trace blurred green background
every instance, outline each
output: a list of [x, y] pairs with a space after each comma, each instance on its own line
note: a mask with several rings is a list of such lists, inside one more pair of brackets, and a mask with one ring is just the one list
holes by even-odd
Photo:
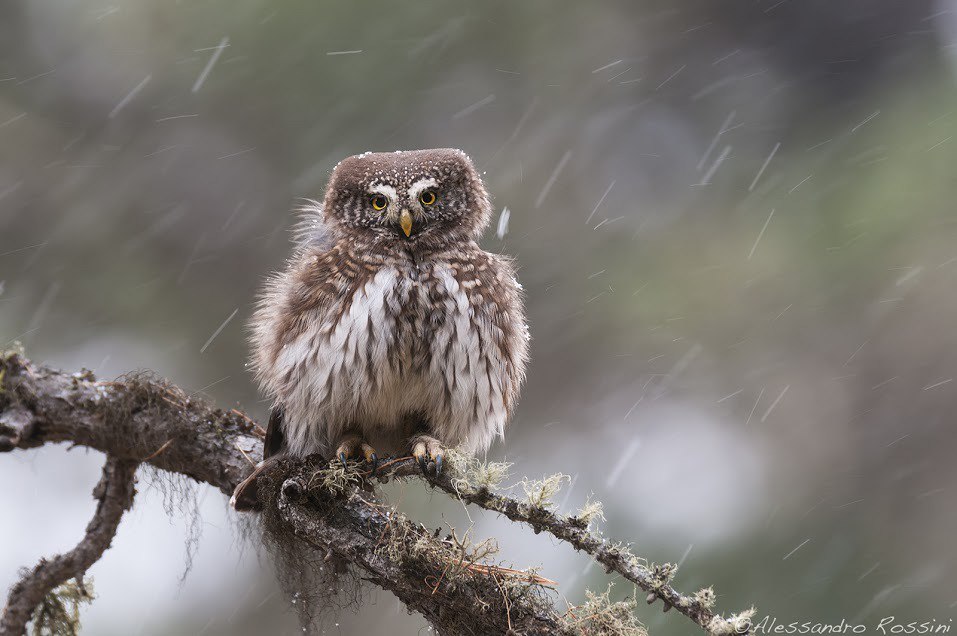
[[[675, 584], [686, 592], [713, 583], [721, 611], [756, 608], [783, 621], [951, 620], [957, 608], [955, 414], [957, 390], [957, 213], [955, 209], [957, 4], [952, 0], [589, 2], [309, 2], [233, 0], [90, 2], [58, 0], [9, 0], [0, 6], [0, 345], [21, 341], [32, 358], [73, 370], [85, 365], [104, 378], [151, 368], [189, 389], [263, 417], [266, 409], [245, 368], [244, 326], [263, 276], [283, 263], [300, 197], [318, 197], [337, 160], [362, 151], [460, 146], [484, 172], [497, 210], [484, 245], [517, 258], [528, 297], [533, 359], [522, 403], [505, 439], [489, 455], [515, 462], [513, 480], [561, 471], [573, 478], [557, 500], [571, 513], [592, 494], [607, 505], [603, 531], [651, 561], [682, 561]], [[143, 478], [142, 494], [109, 553], [91, 571], [100, 598], [82, 614], [88, 634], [298, 634], [269, 572], [219, 494], [200, 487], [189, 504], [164, 511], [164, 495]], [[7, 589], [20, 567], [74, 544], [89, 518], [101, 457], [79, 449], [49, 448], [1, 457], [0, 587]], [[585, 589], [604, 590], [608, 577], [563, 545], [429, 493], [414, 483], [390, 491], [390, 499], [414, 517], [498, 537], [504, 559], [559, 581], [558, 604], [582, 602]], [[329, 634], [426, 634], [424, 620], [407, 614], [390, 595], [371, 593], [357, 614], [346, 611], [326, 627]], [[686, 618], [643, 606], [638, 610], [654, 635], [694, 633]], [[195, 566], [180, 584], [190, 554]], [[619, 583], [613, 598], [632, 592]]]

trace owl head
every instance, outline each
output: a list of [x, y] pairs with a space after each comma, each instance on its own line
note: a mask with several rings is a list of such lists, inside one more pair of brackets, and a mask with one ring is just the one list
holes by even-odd
[[418, 242], [440, 239], [476, 240], [489, 223], [492, 208], [486, 189], [470, 158], [459, 149], [429, 149], [380, 153], [365, 153], [346, 158], [337, 165], [332, 174], [323, 200], [323, 215], [325, 223], [332, 228], [353, 234], [360, 233], [387, 240]]

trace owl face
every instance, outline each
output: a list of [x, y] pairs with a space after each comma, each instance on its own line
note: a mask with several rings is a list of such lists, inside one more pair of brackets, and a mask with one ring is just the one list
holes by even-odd
[[417, 242], [438, 238], [476, 239], [488, 224], [491, 210], [487, 192], [468, 155], [452, 148], [384, 153], [366, 153], [350, 157], [339, 163], [334, 170], [327, 189], [323, 206], [326, 222], [345, 230], [364, 233], [384, 239]]

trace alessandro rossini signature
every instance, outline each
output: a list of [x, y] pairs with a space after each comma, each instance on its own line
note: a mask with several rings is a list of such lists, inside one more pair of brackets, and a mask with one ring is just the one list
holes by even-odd
[[953, 625], [953, 618], [942, 619], [928, 618], [913, 620], [895, 616], [885, 616], [868, 623], [860, 622], [850, 622], [845, 619], [835, 622], [826, 622], [815, 620], [796, 620], [792, 621], [780, 620], [776, 617], [766, 615], [752, 625], [755, 634], [861, 634], [865, 633], [880, 634], [949, 634]]

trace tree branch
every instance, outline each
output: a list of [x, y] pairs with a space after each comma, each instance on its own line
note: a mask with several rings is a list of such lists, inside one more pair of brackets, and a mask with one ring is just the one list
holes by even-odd
[[0, 635], [15, 635], [22, 634], [36, 607], [57, 587], [74, 577], [81, 587], [85, 572], [95, 563], [110, 546], [125, 511], [131, 508], [135, 491], [134, 485], [137, 462], [108, 457], [104, 466], [101, 479], [93, 492], [94, 497], [99, 500], [94, 516], [86, 528], [85, 536], [73, 550], [48, 560], [43, 559], [11, 588], [7, 603], [0, 618]]
[[[355, 471], [335, 471], [317, 458], [279, 461], [260, 477], [266, 529], [300, 538], [304, 543], [348, 561], [364, 572], [370, 581], [396, 594], [408, 607], [422, 613], [442, 634], [495, 633], [562, 634], [583, 633], [551, 607], [538, 578], [477, 563], [482, 554], [464, 545], [454, 536], [444, 541], [420, 525], [376, 503]], [[0, 452], [37, 447], [47, 443], [66, 442], [92, 447], [130, 465], [140, 461], [211, 484], [228, 495], [252, 469], [252, 459], [262, 456], [261, 430], [245, 415], [211, 408], [168, 383], [137, 375], [118, 382], [97, 382], [90, 372], [69, 374], [31, 363], [17, 353], [0, 356]], [[587, 519], [561, 516], [543, 506], [506, 497], [447, 473], [428, 480], [430, 484], [458, 498], [546, 532], [580, 550], [649, 593], [649, 603], [659, 598], [712, 634], [746, 633], [750, 628], [748, 612], [725, 619], [711, 610], [712, 594], [681, 595], [669, 583], [674, 568], [647, 566], [622, 546], [609, 544], [588, 530]], [[393, 460], [380, 479], [421, 475], [412, 459]]]
[[[708, 600], [682, 594], [668, 583], [675, 570], [669, 565], [647, 567], [635, 555], [619, 544], [610, 544], [588, 530], [588, 521], [577, 517], [564, 517], [541, 505], [537, 506], [491, 492], [487, 489], [464, 483], [447, 473], [436, 476], [430, 476], [427, 480], [431, 485], [467, 503], [502, 514], [511, 520], [529, 525], [537, 534], [543, 531], [591, 556], [609, 572], [615, 572], [648, 593], [646, 600], [651, 605], [657, 598], [662, 600], [666, 612], [673, 607], [709, 632], [734, 631], [741, 634], [748, 631], [743, 624], [727, 627], [723, 618], [708, 607]], [[390, 474], [398, 477], [421, 476], [421, 470], [413, 458], [403, 458], [389, 467], [384, 479]]]
[[310, 462], [290, 462], [269, 470], [275, 478], [272, 488], [265, 488], [267, 524], [270, 510], [275, 510], [280, 533], [293, 533], [302, 541], [345, 559], [362, 570], [366, 579], [393, 593], [408, 607], [419, 612], [443, 635], [521, 633], [530, 636], [570, 635], [574, 633], [555, 611], [545, 589], [535, 584], [534, 577], [512, 577], [504, 590], [486, 570], [471, 567], [477, 554], [466, 546], [464, 562], [451, 542], [441, 540], [426, 528], [371, 500], [363, 489], [339, 491], [315, 484], [317, 475], [331, 472]]
[[71, 374], [35, 364], [17, 354], [3, 353], [0, 362], [0, 452], [38, 447], [45, 444], [62, 442], [90, 447], [117, 458], [142, 461], [163, 470], [184, 474], [198, 481], [208, 483], [229, 496], [237, 483], [252, 470], [252, 457], [262, 457], [262, 443], [253, 421], [237, 412], [214, 409], [172, 385], [143, 374], [129, 376], [118, 382], [97, 382], [90, 371]]

